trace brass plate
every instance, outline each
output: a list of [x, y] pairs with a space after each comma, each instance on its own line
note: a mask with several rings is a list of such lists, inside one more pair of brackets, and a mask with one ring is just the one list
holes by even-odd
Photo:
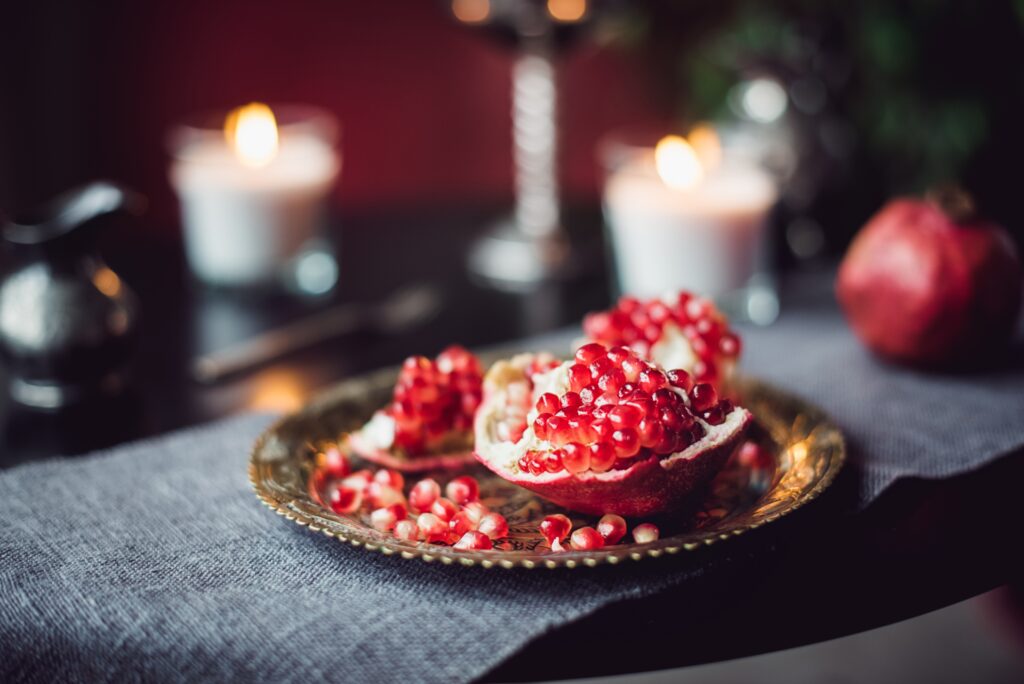
[[[398, 370], [391, 369], [341, 383], [298, 412], [279, 421], [258, 438], [251, 455], [250, 478], [258, 497], [277, 513], [311, 529], [368, 550], [446, 564], [512, 568], [592, 566], [694, 550], [748, 531], [785, 515], [818, 496], [834, 480], [846, 457], [842, 434], [819, 409], [754, 379], [742, 379], [737, 385], [742, 404], [753, 412], [757, 420], [751, 438], [764, 447], [759, 463], [742, 463], [733, 458], [690, 511], [650, 520], [660, 527], [662, 538], [649, 544], [622, 543], [598, 550], [551, 552], [537, 528], [543, 516], [556, 512], [568, 513], [576, 526], [595, 524], [597, 518], [569, 513], [473, 463], [461, 471], [408, 475], [407, 488], [420, 477], [431, 476], [443, 484], [456, 475], [469, 472], [480, 480], [482, 502], [508, 519], [510, 535], [488, 551], [459, 551], [447, 546], [402, 541], [374, 529], [362, 515], [339, 515], [321, 503], [321, 478], [315, 475], [315, 455], [324, 445], [337, 442], [348, 432], [362, 425], [389, 397]], [[358, 457], [352, 456], [354, 469], [365, 465]], [[628, 520], [630, 528], [641, 520]]]

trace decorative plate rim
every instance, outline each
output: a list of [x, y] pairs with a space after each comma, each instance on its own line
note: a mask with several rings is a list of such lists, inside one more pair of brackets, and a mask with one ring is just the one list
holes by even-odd
[[[812, 404], [755, 377], [742, 376], [739, 386], [759, 387], [769, 393], [811, 410], [820, 416], [819, 424], [827, 425], [833, 431], [836, 444], [826, 469], [812, 487], [780, 509], [716, 533], [713, 528], [670, 536], [644, 544], [622, 544], [591, 551], [565, 551], [538, 559], [535, 553], [526, 551], [465, 551], [426, 542], [406, 542], [364, 526], [355, 526], [351, 522], [314, 502], [305, 502], [290, 496], [277, 497], [258, 475], [258, 456], [270, 437], [289, 421], [318, 406], [330, 403], [337, 389], [356, 378], [349, 379], [319, 394], [303, 408], [278, 418], [260, 434], [251, 448], [248, 470], [250, 484], [260, 502], [281, 516], [313, 531], [366, 550], [407, 559], [449, 565], [512, 568], [556, 568], [594, 567], [604, 564], [614, 565], [629, 560], [637, 561], [698, 550], [761, 527], [795, 511], [816, 499], [833, 483], [846, 462], [847, 450], [845, 437], [825, 413]], [[359, 377], [364, 378], [393, 374], [395, 369], [387, 369]], [[301, 504], [318, 508], [316, 512], [305, 510]]]

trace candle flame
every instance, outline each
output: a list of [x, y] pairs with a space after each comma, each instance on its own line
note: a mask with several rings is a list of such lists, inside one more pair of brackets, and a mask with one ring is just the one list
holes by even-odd
[[471, 24], [480, 23], [486, 21], [490, 14], [490, 4], [489, 0], [452, 0], [451, 7], [452, 12], [456, 19], [461, 22]]
[[705, 123], [701, 123], [692, 128], [687, 138], [704, 170], [712, 171], [720, 165], [722, 157], [722, 150], [720, 140], [712, 125]]
[[583, 19], [587, 12], [587, 0], [547, 0], [547, 10], [552, 19], [561, 22], [571, 23]]
[[225, 134], [229, 144], [243, 165], [253, 168], [261, 168], [270, 163], [277, 154], [279, 141], [276, 120], [272, 111], [266, 104], [253, 103], [237, 108], [228, 114], [225, 125]]
[[655, 165], [658, 173], [664, 183], [673, 189], [684, 190], [692, 188], [698, 184], [703, 179], [704, 173], [701, 163], [694, 149], [686, 139], [677, 135], [669, 135], [660, 140], [655, 149]]

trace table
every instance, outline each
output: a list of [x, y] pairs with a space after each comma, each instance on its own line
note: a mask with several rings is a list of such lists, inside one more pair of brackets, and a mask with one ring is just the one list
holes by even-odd
[[[607, 284], [599, 262], [575, 281], [527, 296], [497, 292], [471, 283], [461, 262], [469, 241], [499, 213], [492, 207], [396, 212], [386, 215], [344, 217], [338, 224], [342, 280], [330, 301], [299, 301], [279, 296], [240, 297], [202, 290], [186, 277], [181, 248], [172, 232], [148, 225], [107, 235], [106, 251], [111, 264], [141, 296], [143, 315], [135, 385], [125, 396], [56, 415], [36, 414], [8, 404], [0, 405], [2, 467], [53, 454], [70, 455], [207, 421], [248, 409], [285, 409], [296, 406], [315, 391], [359, 372], [396, 363], [410, 353], [434, 354], [451, 341], [477, 347], [521, 337], [578, 321], [583, 313], [607, 304]], [[1024, 465], [1019, 453], [969, 475], [939, 482], [905, 481], [896, 484], [863, 514], [848, 513], [854, 474], [846, 471], [829, 494], [797, 514], [757, 532], [702, 552], [698, 562], [716, 564], [718, 572], [656, 600], [612, 606], [541, 637], [487, 677], [497, 682], [623, 673], [716, 661], [802, 645], [886, 624], [956, 602], [1021, 578], [1014, 540], [1024, 518], [1017, 501]], [[397, 339], [362, 334], [326, 343], [238, 379], [206, 388], [192, 381], [185, 370], [193, 355], [289, 320], [336, 301], [375, 301], [399, 285], [420, 280], [437, 283], [446, 295], [444, 311], [420, 330]], [[583, 206], [569, 213], [571, 230], [593, 255], [600, 252], [597, 210]], [[784, 292], [784, 306], [801, 306], [827, 300], [831, 293], [794, 274]], [[613, 634], [616, 655], [592, 660], [563, 657]]]

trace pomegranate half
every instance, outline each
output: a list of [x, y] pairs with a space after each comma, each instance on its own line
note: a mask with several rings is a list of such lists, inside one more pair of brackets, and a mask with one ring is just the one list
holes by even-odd
[[660, 299], [640, 300], [629, 296], [623, 297], [609, 310], [588, 314], [582, 323], [587, 340], [599, 342], [607, 346], [624, 345], [665, 369], [681, 368], [694, 376], [697, 381], [711, 384], [721, 391], [728, 384], [741, 350], [740, 338], [729, 328], [727, 319], [711, 301], [684, 290]]
[[741, 442], [753, 416], [727, 399], [719, 400], [715, 389], [707, 383], [697, 383], [682, 369], [666, 372], [625, 347], [606, 348], [593, 342], [578, 349], [573, 360], [533, 377], [527, 371], [534, 357], [525, 354], [495, 364], [484, 379], [484, 398], [475, 420], [476, 458], [498, 475], [568, 509], [585, 513], [644, 516], [677, 508], [719, 471]]
[[389, 406], [375, 413], [366, 425], [349, 436], [349, 446], [363, 458], [392, 469], [408, 472], [461, 466], [472, 459], [472, 421], [482, 396], [482, 371], [478, 358], [462, 347], [450, 346], [434, 360], [420, 356], [409, 357], [403, 364]]

